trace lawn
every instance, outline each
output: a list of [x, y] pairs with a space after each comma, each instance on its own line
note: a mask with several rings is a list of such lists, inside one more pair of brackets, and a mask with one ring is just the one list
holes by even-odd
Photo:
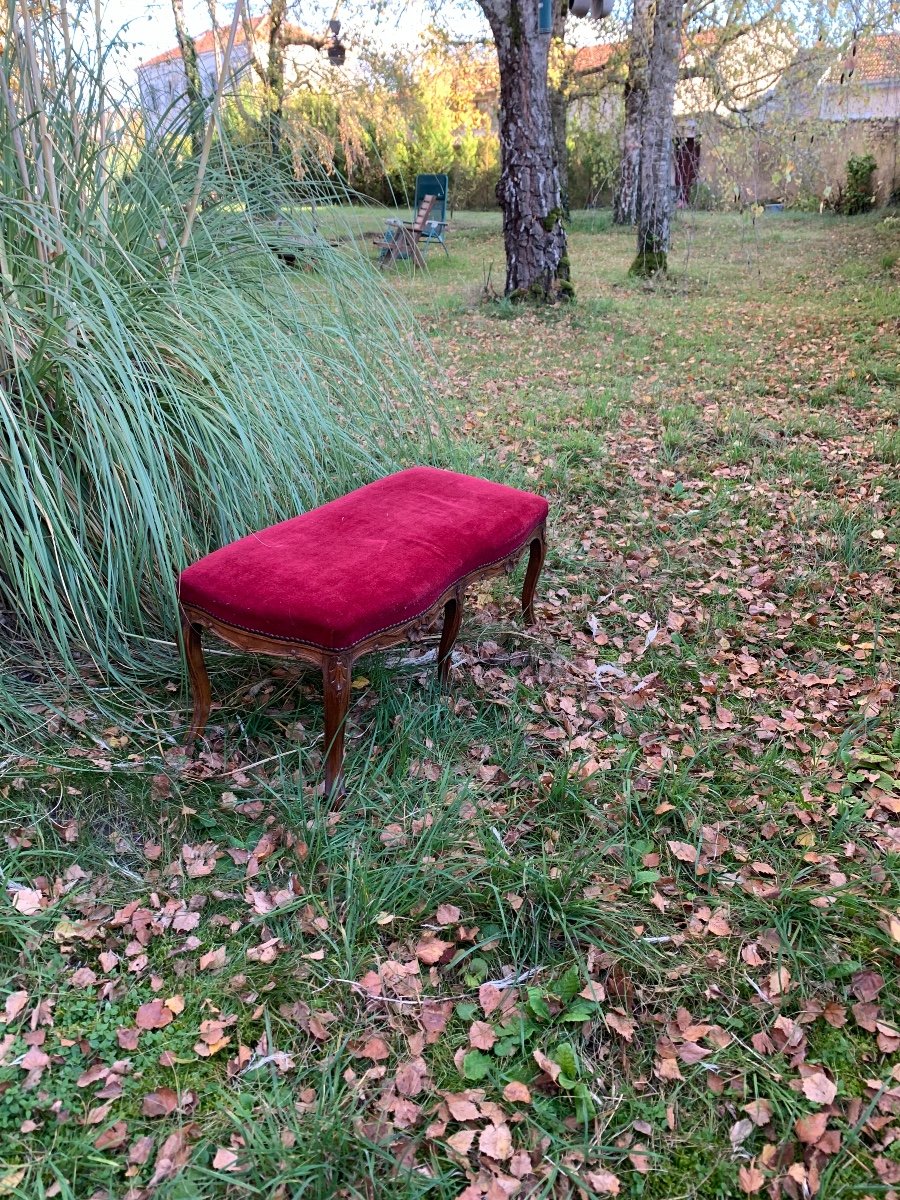
[[[517, 621], [515, 582], [490, 580], [470, 596], [448, 695], [439, 694], [423, 646], [360, 663], [349, 725], [348, 800], [331, 813], [315, 789], [322, 740], [316, 674], [222, 652], [210, 656], [216, 697], [210, 749], [191, 766], [176, 746], [186, 704], [180, 676], [113, 726], [71, 699], [42, 715], [53, 740], [7, 747], [0, 790], [6, 888], [0, 899], [0, 1195], [23, 1197], [317, 1198], [694, 1197], [890, 1197], [900, 1190], [900, 821], [896, 574], [900, 385], [897, 219], [685, 214], [678, 220], [670, 281], [652, 286], [627, 279], [634, 235], [610, 228], [607, 213], [575, 214], [570, 241], [577, 303], [545, 312], [521, 312], [493, 299], [503, 286], [503, 251], [497, 215], [455, 213], [448, 246], [417, 276], [403, 266], [389, 277], [434, 348], [427, 370], [461, 462], [472, 470], [543, 492], [551, 500], [550, 552], [533, 631]], [[374, 233], [384, 214], [368, 210], [357, 227]]]

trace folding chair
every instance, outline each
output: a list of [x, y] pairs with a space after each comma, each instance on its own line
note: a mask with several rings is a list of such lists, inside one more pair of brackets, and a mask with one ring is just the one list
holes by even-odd
[[419, 205], [414, 219], [411, 223], [392, 219], [388, 221], [385, 233], [381, 239], [376, 240], [374, 244], [380, 248], [379, 265], [383, 268], [399, 260], [411, 258], [415, 266], [424, 268], [425, 262], [419, 246], [436, 199], [433, 194], [426, 194]]
[[431, 216], [420, 240], [423, 251], [436, 242], [449, 257], [449, 251], [446, 244], [448, 190], [449, 178], [447, 174], [419, 174], [416, 178], [416, 184], [414, 204], [417, 211], [422, 199], [427, 193], [436, 197]]

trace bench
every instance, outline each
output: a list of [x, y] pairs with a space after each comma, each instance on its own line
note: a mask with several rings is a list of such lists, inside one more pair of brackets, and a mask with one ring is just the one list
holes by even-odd
[[442, 685], [447, 682], [451, 651], [459, 632], [465, 590], [473, 580], [510, 569], [527, 547], [530, 551], [522, 595], [524, 621], [534, 623], [534, 595], [545, 554], [546, 501], [540, 496], [478, 478], [430, 467], [416, 467], [390, 475], [304, 514], [262, 530], [216, 550], [185, 569], [179, 579], [182, 637], [194, 704], [188, 746], [202, 736], [211, 708], [211, 690], [202, 650], [201, 631], [209, 630], [237, 649], [311, 662], [322, 670], [325, 714], [325, 794], [336, 799], [343, 795], [344, 726], [349, 706], [353, 662], [360, 656], [398, 644], [444, 612], [436, 665]]

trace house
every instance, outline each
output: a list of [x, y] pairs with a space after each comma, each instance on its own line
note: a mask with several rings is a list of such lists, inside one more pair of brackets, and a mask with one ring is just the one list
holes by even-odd
[[[180, 47], [176, 46], [140, 64], [137, 70], [140, 99], [146, 127], [153, 137], [160, 137], [184, 125], [186, 117], [186, 81]], [[226, 87], [232, 92], [242, 81], [252, 78], [254, 61], [264, 70], [269, 54], [269, 18], [264, 16], [251, 19], [237, 29], [230, 61], [230, 79]], [[208, 99], [214, 95], [228, 39], [229, 29], [208, 30], [194, 39], [203, 96]], [[289, 87], [307, 78], [328, 61], [316, 46], [301, 44], [287, 44], [285, 58], [285, 83]], [[308, 37], [303, 30], [289, 24], [284, 26], [287, 41]], [[335, 42], [321, 39], [326, 49]]]
[[[673, 182], [681, 206], [698, 199], [739, 204], [773, 199], [825, 198], [841, 186], [848, 156], [871, 152], [877, 160], [876, 197], [884, 201], [900, 187], [898, 148], [900, 129], [900, 34], [857, 39], [843, 55], [828, 47], [804, 48], [787, 24], [770, 18], [753, 25], [688, 32], [683, 41], [680, 77], [676, 88]], [[599, 101], [579, 102], [578, 119], [585, 121], [590, 110], [598, 126], [621, 127], [621, 84], [627, 71], [627, 43], [611, 43], [581, 48], [574, 57], [573, 76], [584, 81], [595, 75], [603, 82]]]

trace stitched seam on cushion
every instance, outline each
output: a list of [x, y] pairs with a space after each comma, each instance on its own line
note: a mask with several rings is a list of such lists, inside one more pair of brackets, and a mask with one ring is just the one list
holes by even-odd
[[[436, 601], [411, 616], [372, 631], [344, 646], [330, 646], [307, 639], [303, 639], [286, 635], [267, 633], [260, 629], [225, 620], [198, 603], [187, 601], [188, 607], [195, 608], [217, 621], [236, 629], [257, 634], [275, 640], [308, 646], [328, 652], [341, 653], [352, 649], [369, 638], [399, 627], [415, 620], [427, 613]], [[523, 549], [533, 538], [534, 533], [544, 525], [544, 520], [536, 524], [522, 542], [511, 551], [480, 565], [467, 575], [473, 575], [477, 572], [500, 562]]]

